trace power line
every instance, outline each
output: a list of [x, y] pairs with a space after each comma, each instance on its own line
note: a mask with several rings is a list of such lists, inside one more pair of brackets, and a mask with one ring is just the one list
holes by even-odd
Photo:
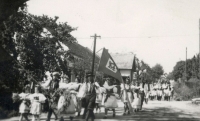
[[[103, 39], [125, 39], [138, 38], [163, 38], [176, 37], [184, 37], [195, 36], [199, 36], [197, 35], [171, 35], [169, 36], [139, 36], [125, 37], [100, 37]], [[78, 37], [75, 39], [90, 39], [92, 38], [84, 37]]]

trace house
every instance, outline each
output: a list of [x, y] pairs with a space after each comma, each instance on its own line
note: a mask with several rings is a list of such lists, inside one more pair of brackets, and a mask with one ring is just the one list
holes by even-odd
[[131, 74], [132, 70], [132, 66], [134, 57], [134, 54], [132, 53], [110, 53], [110, 54], [118, 67], [121, 73], [122, 77], [127, 78], [125, 77], [129, 77], [132, 78], [133, 76]]
[[[75, 79], [75, 73], [73, 67], [77, 69], [77, 70], [80, 69], [86, 68], [87, 70], [91, 70], [92, 63], [93, 59], [93, 53], [91, 49], [90, 51], [90, 49], [79, 44], [75, 42], [71, 43], [73, 42], [63, 42], [69, 49], [70, 53], [73, 57], [73, 62], [69, 62], [68, 64], [70, 64], [67, 66], [71, 67], [71, 81], [74, 81]], [[97, 55], [95, 55], [95, 67], [96, 69], [100, 60], [100, 57]]]

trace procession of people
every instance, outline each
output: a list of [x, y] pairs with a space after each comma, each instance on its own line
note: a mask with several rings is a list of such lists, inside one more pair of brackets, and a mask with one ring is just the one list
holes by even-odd
[[53, 73], [51, 81], [47, 80], [44, 84], [36, 85], [35, 88], [35, 92], [31, 93], [27, 90], [19, 95], [22, 102], [19, 108], [21, 115], [19, 121], [22, 121], [24, 117], [28, 121], [29, 121], [28, 116], [30, 114], [32, 114], [32, 121], [40, 120], [40, 114], [44, 111], [46, 106], [47, 117], [46, 121], [52, 121], [52, 113], [54, 116], [54, 120], [64, 121], [64, 116], [68, 116], [72, 120], [77, 116], [78, 118], [81, 114], [82, 107], [84, 110], [82, 115], [82, 119], [94, 121], [95, 118], [94, 109], [101, 111], [101, 107], [104, 107], [104, 119], [106, 119], [108, 115], [108, 111], [113, 111], [113, 117], [117, 116], [116, 115], [116, 108], [118, 108], [118, 101], [122, 101], [124, 105], [124, 111], [123, 115], [128, 115], [132, 112], [137, 112], [142, 110], [143, 102], [148, 103], [148, 98], [152, 100], [157, 97], [157, 100], [161, 100], [162, 96], [166, 100], [171, 100], [166, 97], [170, 94], [168, 90], [173, 90], [168, 86], [163, 86], [163, 90], [159, 88], [160, 89], [153, 88], [151, 92], [147, 89], [142, 88], [142, 86], [137, 83], [131, 82], [129, 77], [123, 79], [124, 83], [117, 83], [118, 80], [110, 76], [103, 77], [104, 84], [102, 85], [98, 82], [94, 80], [94, 76], [90, 73], [86, 73], [82, 84], [77, 74], [75, 81], [70, 83], [66, 75], [63, 77], [57, 72]]
[[162, 101], [160, 100], [169, 101], [173, 98], [174, 88], [174, 87], [168, 83], [169, 84], [165, 83], [161, 85], [155, 84], [151, 91], [149, 91], [149, 96], [150, 100], [155, 100]]

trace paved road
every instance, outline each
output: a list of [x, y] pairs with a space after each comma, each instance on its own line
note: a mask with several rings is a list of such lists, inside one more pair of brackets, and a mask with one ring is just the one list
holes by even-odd
[[[139, 121], [200, 121], [200, 106], [196, 106], [189, 103], [191, 102], [178, 102], [154, 101], [150, 101], [149, 104], [144, 104], [144, 107], [142, 111], [128, 115], [123, 116], [123, 103], [119, 102], [119, 108], [116, 109], [116, 117], [112, 118], [112, 114], [111, 110], [108, 114], [108, 115], [107, 119], [102, 119], [104, 115], [103, 110], [105, 109], [101, 108], [102, 112], [101, 113], [97, 113], [95, 112], [96, 117], [95, 121]], [[18, 121], [19, 117], [14, 117], [9, 119], [3, 120], [6, 121]], [[42, 114], [41, 117], [41, 121], [45, 121], [46, 117], [46, 114]], [[75, 116], [74, 121], [82, 121], [81, 117], [76, 117]], [[65, 116], [65, 121], [69, 121], [69, 116]], [[54, 120], [53, 116], [51, 121], [55, 121]]]

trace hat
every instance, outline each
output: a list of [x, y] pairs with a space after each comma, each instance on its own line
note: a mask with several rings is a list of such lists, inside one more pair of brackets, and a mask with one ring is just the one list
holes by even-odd
[[59, 76], [61, 75], [57, 72], [55, 72], [54, 71], [53, 76]]

